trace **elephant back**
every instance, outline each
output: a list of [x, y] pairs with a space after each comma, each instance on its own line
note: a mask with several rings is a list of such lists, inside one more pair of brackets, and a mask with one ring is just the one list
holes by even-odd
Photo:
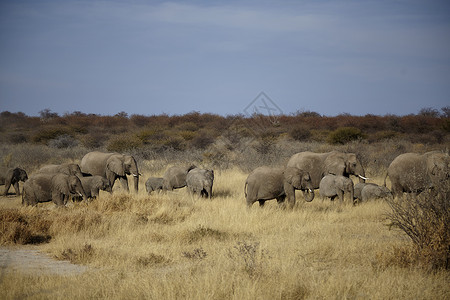
[[93, 175], [97, 175], [101, 176], [106, 177], [106, 165], [108, 158], [115, 154], [113, 153], [106, 153], [97, 151], [93, 151], [86, 154], [82, 159], [80, 163], [80, 166], [82, 173]]

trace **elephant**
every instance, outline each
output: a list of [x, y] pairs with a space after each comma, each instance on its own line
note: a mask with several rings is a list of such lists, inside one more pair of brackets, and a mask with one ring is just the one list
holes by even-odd
[[350, 198], [353, 204], [354, 196], [354, 186], [353, 182], [350, 178], [340, 175], [335, 175], [329, 174], [324, 176], [320, 182], [319, 186], [320, 194], [322, 198], [329, 197], [333, 201], [337, 195], [342, 203], [343, 202], [345, 193], [350, 193]]
[[364, 168], [354, 153], [346, 153], [335, 151], [332, 152], [324, 153], [302, 152], [294, 154], [289, 160], [287, 164], [288, 167], [296, 167], [305, 171], [310, 174], [314, 190], [315, 189], [319, 188], [320, 182], [323, 177], [329, 174], [346, 176], [353, 175], [360, 177], [360, 182], [365, 182], [366, 178]]
[[145, 184], [146, 190], [148, 194], [149, 194], [154, 191], [161, 191], [163, 188], [163, 178], [161, 177], [151, 177], [149, 178], [148, 178]]
[[197, 167], [194, 165], [192, 165], [188, 167], [184, 167], [174, 166], [167, 169], [163, 176], [163, 190], [166, 190], [171, 191], [174, 189], [182, 188], [186, 186], [186, 177], [189, 171]]
[[12, 169], [10, 169], [5, 172], [0, 173], [0, 185], [5, 185], [4, 192], [4, 196], [7, 196], [7, 194], [11, 185], [14, 187], [16, 195], [18, 196], [20, 195], [19, 182], [20, 181], [24, 182], [27, 181], [28, 177], [26, 171], [18, 167]]
[[84, 174], [96, 175], [104, 177], [108, 180], [112, 189], [116, 180], [119, 179], [124, 189], [129, 192], [127, 175], [132, 175], [134, 179], [134, 189], [137, 194], [138, 190], [139, 180], [140, 173], [139, 173], [136, 161], [133, 156], [116, 153], [107, 153], [94, 151], [86, 154], [82, 159], [80, 164], [81, 170]]
[[76, 175], [68, 175], [61, 173], [35, 173], [24, 183], [22, 198], [22, 205], [38, 205], [36, 203], [52, 201], [59, 206], [64, 206], [72, 194], [81, 195], [85, 200], [87, 197], [80, 180]]
[[214, 177], [214, 171], [212, 170], [198, 168], [194, 168], [187, 173], [186, 178], [186, 183], [187, 187], [191, 194], [198, 194], [202, 196], [206, 197], [210, 199], [212, 198], [212, 192]]
[[363, 202], [367, 201], [371, 199], [388, 198], [393, 198], [391, 191], [386, 187], [384, 186], [380, 186], [374, 183], [357, 183], [354, 187], [354, 196], [355, 200], [358, 199]]
[[113, 192], [111, 186], [109, 182], [106, 178], [103, 177], [98, 175], [93, 175], [95, 176], [91, 176], [81, 177], [79, 178], [82, 184], [84, 190], [86, 194], [87, 198], [98, 198], [100, 189], [101, 190], [109, 192]]
[[401, 196], [404, 192], [418, 194], [423, 191], [434, 188], [442, 184], [448, 184], [449, 174], [450, 166], [449, 168], [450, 159], [448, 154], [438, 151], [433, 151], [422, 154], [414, 153], [405, 153], [398, 156], [393, 160], [389, 166], [384, 179], [384, 186], [386, 186], [386, 180], [389, 175], [391, 183], [391, 190], [394, 196]]
[[247, 207], [251, 207], [254, 202], [258, 201], [261, 207], [265, 205], [265, 201], [273, 199], [277, 199], [278, 204], [283, 204], [287, 196], [288, 200], [287, 206], [292, 209], [295, 204], [295, 190], [298, 189], [307, 191], [305, 200], [309, 202], [314, 199], [314, 193], [309, 173], [294, 167], [280, 168], [273, 168], [264, 166], [257, 168], [250, 173], [246, 180], [244, 188], [244, 192], [246, 199]]
[[79, 177], [82, 177], [82, 173], [79, 165], [74, 163], [65, 163], [63, 164], [52, 164], [46, 165], [42, 167], [38, 170], [38, 173], [48, 173], [46, 174], [55, 173], [62, 173], [68, 175], [75, 175]]

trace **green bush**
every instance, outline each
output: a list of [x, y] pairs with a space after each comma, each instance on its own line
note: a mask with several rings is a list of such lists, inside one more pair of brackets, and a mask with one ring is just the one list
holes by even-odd
[[333, 131], [328, 135], [327, 142], [331, 144], [345, 144], [351, 141], [363, 139], [364, 137], [360, 129], [353, 127], [342, 127]]

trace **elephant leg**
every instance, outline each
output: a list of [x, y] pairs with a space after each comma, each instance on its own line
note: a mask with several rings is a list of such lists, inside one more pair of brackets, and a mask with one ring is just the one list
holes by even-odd
[[129, 192], [128, 181], [126, 175], [124, 176], [119, 178], [120, 181], [123, 188], [128, 192]]
[[334, 200], [336, 197], [336, 195], [334, 195], [330, 197], [330, 200], [333, 201], [334, 201]]
[[344, 195], [343, 191], [339, 190], [337, 192], [339, 199], [341, 202], [342, 203], [344, 199]]
[[19, 182], [15, 182], [14, 185], [13, 185], [17, 196], [18, 196], [20, 195]]
[[265, 203], [265, 200], [258, 200], [260, 207], [263, 207]]
[[59, 193], [57, 192], [53, 192], [52, 195], [52, 201], [58, 206], [64, 206], [65, 202], [64, 204], [64, 194]]
[[5, 196], [7, 196], [9, 189], [11, 185], [11, 183], [12, 182], [9, 181], [5, 182], [4, 195]]
[[284, 203], [286, 196], [284, 195], [282, 196], [280, 196], [275, 199], [277, 199], [277, 203], [280, 205], [282, 205]]

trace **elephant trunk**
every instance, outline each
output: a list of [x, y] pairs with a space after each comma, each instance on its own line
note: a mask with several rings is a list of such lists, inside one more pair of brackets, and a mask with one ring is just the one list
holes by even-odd
[[314, 199], [315, 196], [314, 191], [315, 190], [309, 189], [305, 190], [304, 193], [305, 201], [310, 202]]
[[83, 199], [87, 201], [88, 198], [86, 193], [82, 187], [80, 187], [77, 191], [80, 195], [81, 197], [82, 195]]

